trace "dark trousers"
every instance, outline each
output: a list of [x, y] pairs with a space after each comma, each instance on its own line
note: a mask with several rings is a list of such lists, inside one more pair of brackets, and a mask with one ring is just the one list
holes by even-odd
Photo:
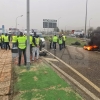
[[24, 49], [20, 49], [19, 47], [19, 54], [18, 65], [22, 64], [21, 63], [21, 59], [22, 53], [23, 51], [24, 59], [24, 63], [26, 66], [26, 48]]
[[65, 42], [64, 40], [62, 45], [64, 49], [66, 46], [65, 47]]
[[50, 50], [52, 47], [52, 42], [50, 42]]
[[53, 49], [56, 49], [56, 42], [53, 42]]
[[5, 48], [5, 44], [2, 40], [1, 44], [3, 49]]
[[5, 47], [6, 51], [8, 47], [10, 51], [10, 47], [9, 42], [5, 42]]
[[59, 44], [59, 50], [62, 50], [62, 44]]
[[0, 42], [0, 46], [2, 50], [2, 44]]

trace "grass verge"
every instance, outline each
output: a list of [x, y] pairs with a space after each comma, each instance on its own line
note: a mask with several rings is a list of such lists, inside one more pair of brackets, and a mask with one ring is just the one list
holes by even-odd
[[68, 83], [67, 83], [61, 78], [56, 74], [57, 73], [53, 71], [50, 66], [48, 66], [42, 62], [37, 64], [37, 63], [32, 66], [31, 67], [31, 68], [28, 72], [24, 66], [22, 67], [16, 67], [16, 72], [18, 76], [18, 77], [17, 81], [15, 85], [15, 89], [14, 91], [18, 93], [17, 96], [16, 94], [13, 100], [82, 100], [82, 99], [78, 94], [74, 92]]
[[71, 43], [80, 42], [78, 43], [82, 44], [77, 46], [82, 47], [86, 44], [86, 40], [85, 42], [84, 40], [80, 38], [68, 37], [67, 36], [66, 43], [67, 45], [71, 45]]

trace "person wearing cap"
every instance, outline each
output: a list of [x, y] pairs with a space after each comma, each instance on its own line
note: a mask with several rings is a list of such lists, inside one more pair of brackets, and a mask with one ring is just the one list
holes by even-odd
[[9, 46], [9, 51], [10, 49], [9, 40], [9, 36], [6, 34], [8, 33], [6, 33], [3, 39], [5, 40], [3, 40], [5, 45], [5, 47], [6, 51]]
[[22, 65], [21, 64], [21, 59], [22, 53], [23, 51], [24, 59], [24, 65], [26, 65], [26, 53], [27, 41], [26, 37], [24, 37], [22, 32], [20, 32], [20, 35], [17, 39], [17, 44], [19, 52], [18, 62], [18, 66]]
[[55, 34], [52, 39], [53, 43], [53, 49], [56, 50], [56, 45], [58, 38]]
[[63, 39], [62, 47], [65, 48], [66, 48], [65, 44], [66, 40], [66, 36], [62, 34], [62, 41]]

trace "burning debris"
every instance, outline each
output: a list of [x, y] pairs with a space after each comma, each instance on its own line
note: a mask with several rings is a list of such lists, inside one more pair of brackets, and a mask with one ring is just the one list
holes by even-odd
[[84, 46], [84, 49], [89, 50], [100, 50], [100, 27], [99, 27], [91, 33], [90, 37], [90, 41], [89, 41], [87, 46]]

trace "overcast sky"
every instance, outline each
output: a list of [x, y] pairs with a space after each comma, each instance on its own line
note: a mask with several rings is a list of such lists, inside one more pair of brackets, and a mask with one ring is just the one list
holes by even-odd
[[[66, 30], [67, 29], [84, 28], [85, 24], [85, 16], [86, 0], [30, 0], [30, 28], [42, 30], [43, 28], [43, 19], [53, 19], [58, 20], [59, 18], [59, 28], [61, 29], [65, 29], [66, 26]], [[6, 29], [11, 28], [16, 26], [16, 17], [23, 15], [23, 17], [18, 18], [17, 22], [19, 23], [18, 28], [22, 29], [23, 27], [25, 30], [26, 26], [26, 1], [28, 0], [0, 0], [0, 27], [4, 24]], [[100, 0], [88, 0], [88, 13], [87, 26], [89, 26], [89, 21], [91, 18], [90, 25], [90, 26], [95, 27], [96, 27], [100, 26]]]

